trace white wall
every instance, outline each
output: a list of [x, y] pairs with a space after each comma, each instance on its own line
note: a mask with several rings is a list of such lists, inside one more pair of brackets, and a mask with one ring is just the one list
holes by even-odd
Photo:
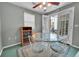
[[2, 43], [3, 47], [6, 46], [18, 43], [20, 42], [20, 33], [19, 35], [20, 31], [19, 33], [20, 26], [21, 28], [24, 24], [24, 12], [25, 12], [35, 15], [35, 27], [36, 27], [34, 31], [39, 32], [41, 32], [41, 22], [42, 24], [41, 19], [42, 18], [41, 15], [32, 11], [19, 7], [16, 6], [6, 2], [0, 2], [0, 6], [2, 10], [1, 13], [2, 11], [2, 17], [1, 21], [2, 25], [1, 23], [2, 32], [1, 30], [2, 36], [2, 41], [3, 45]]
[[1, 35], [1, 18], [2, 14], [1, 11], [1, 7], [0, 9], [0, 51], [1, 53], [2, 45], [2, 41], [1, 38], [2, 40]]

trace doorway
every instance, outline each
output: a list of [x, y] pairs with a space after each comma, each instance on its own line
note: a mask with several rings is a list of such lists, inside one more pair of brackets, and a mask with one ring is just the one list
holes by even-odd
[[58, 15], [55, 15], [50, 17], [51, 18], [50, 21], [50, 40], [53, 41], [57, 41], [58, 40], [57, 33], [58, 27], [57, 29], [58, 25], [57, 27], [58, 23]]
[[74, 14], [74, 7], [73, 7], [66, 9], [55, 14], [52, 14], [50, 18], [50, 23], [51, 21], [50, 28], [50, 40], [53, 41], [60, 41], [60, 40], [65, 43], [72, 44], [73, 34], [73, 28]]

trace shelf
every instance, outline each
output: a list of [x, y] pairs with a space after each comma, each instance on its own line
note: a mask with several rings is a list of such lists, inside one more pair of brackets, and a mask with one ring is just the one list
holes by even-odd
[[[28, 42], [29, 44], [29, 36], [32, 36], [32, 27], [21, 27], [20, 29], [21, 41], [21, 42], [23, 46], [27, 44]], [[32, 41], [32, 40], [31, 39], [31, 41]]]

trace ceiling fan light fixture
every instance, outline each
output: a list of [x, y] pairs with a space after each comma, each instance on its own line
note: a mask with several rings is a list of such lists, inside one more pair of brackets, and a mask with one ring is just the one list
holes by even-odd
[[44, 8], [44, 10], [48, 8], [44, 7], [43, 10]]
[[44, 6], [40, 5], [39, 4], [39, 8], [42, 8]]
[[44, 10], [45, 12], [47, 9], [47, 8], [53, 5], [59, 6], [58, 5], [61, 3], [57, 2], [40, 2], [36, 3], [33, 7], [34, 8], [39, 8]]
[[46, 11], [47, 9], [47, 7], [43, 7], [43, 10]]
[[45, 2], [41, 3], [44, 5], [47, 3]]
[[48, 3], [47, 6], [52, 6], [52, 4]]

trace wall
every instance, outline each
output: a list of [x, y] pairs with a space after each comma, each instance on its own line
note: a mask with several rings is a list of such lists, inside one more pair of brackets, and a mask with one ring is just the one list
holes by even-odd
[[72, 44], [78, 46], [79, 46], [79, 27], [76, 27], [74, 26], [77, 25], [79, 26], [79, 2], [75, 2], [73, 3], [72, 3], [68, 5], [63, 7], [51, 12], [47, 13], [48, 15], [59, 12], [63, 10], [71, 7], [75, 7], [74, 16], [74, 22], [73, 31], [73, 35]]
[[74, 25], [77, 25], [78, 25], [78, 27], [76, 27], [74, 26], [74, 30], [73, 34], [74, 32], [73, 39], [73, 44], [79, 46], [79, 7], [79, 2], [75, 4], [75, 14]]
[[36, 13], [26, 9], [18, 7], [9, 3], [5, 2], [4, 3], [0, 2], [0, 7], [2, 7], [2, 12], [1, 10], [2, 14], [2, 23], [1, 21], [2, 25], [2, 32], [1, 30], [2, 34], [2, 40], [3, 46], [11, 45], [16, 43], [20, 42], [19, 29], [19, 28], [23, 26], [24, 16], [23, 17], [24, 13], [25, 12], [35, 15], [35, 27], [36, 27], [35, 31], [37, 32], [41, 32], [41, 22], [42, 24], [41, 20], [42, 18], [40, 14]]
[[2, 48], [2, 43], [1, 38], [2, 40], [1, 35], [1, 15], [2, 17], [1, 13], [2, 15], [1, 11], [1, 7], [0, 10], [0, 53]]

